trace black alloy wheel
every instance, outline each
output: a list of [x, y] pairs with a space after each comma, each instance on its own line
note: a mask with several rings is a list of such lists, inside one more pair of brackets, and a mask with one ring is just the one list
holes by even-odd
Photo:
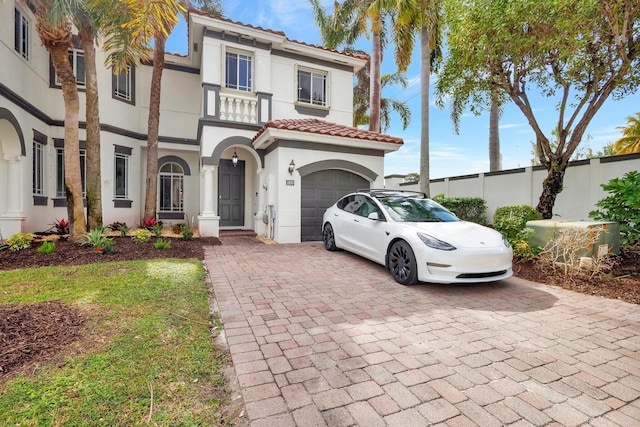
[[331, 224], [327, 223], [325, 225], [323, 229], [322, 236], [323, 242], [326, 250], [331, 251], [335, 251], [337, 248], [335, 244], [335, 239], [333, 230]]
[[399, 241], [393, 244], [389, 252], [389, 269], [392, 275], [397, 282], [404, 285], [411, 285], [417, 283], [417, 266], [414, 254], [409, 244], [404, 241]]

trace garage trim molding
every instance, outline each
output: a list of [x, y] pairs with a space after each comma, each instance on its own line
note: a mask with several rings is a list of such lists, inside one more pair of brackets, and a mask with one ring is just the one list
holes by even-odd
[[338, 169], [352, 172], [363, 177], [371, 182], [375, 181], [378, 176], [375, 172], [359, 164], [353, 162], [342, 160], [325, 160], [308, 164], [297, 169], [301, 177], [323, 170], [332, 169]]

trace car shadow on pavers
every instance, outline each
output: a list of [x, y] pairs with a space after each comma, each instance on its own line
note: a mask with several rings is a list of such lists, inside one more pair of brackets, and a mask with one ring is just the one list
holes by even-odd
[[343, 252], [327, 252], [321, 244], [292, 244], [207, 247], [205, 258], [250, 426], [421, 426], [434, 424], [496, 426], [515, 424], [530, 425], [640, 425], [640, 369], [637, 362], [640, 349], [640, 315], [636, 305], [534, 284], [512, 278], [495, 283], [472, 286], [419, 285], [406, 287], [398, 284], [381, 266]]
[[[548, 287], [521, 279], [512, 277], [507, 280], [493, 282], [458, 284], [439, 284], [420, 282], [418, 284], [405, 287], [412, 292], [416, 292], [427, 297], [437, 298], [439, 303], [454, 307], [484, 310], [489, 309], [499, 311], [523, 312], [543, 310], [552, 306], [559, 300], [556, 296], [547, 291]], [[374, 269], [390, 276], [384, 280], [384, 286], [390, 286], [403, 288], [403, 286], [394, 281], [382, 265], [345, 251], [337, 251], [331, 255], [348, 257], [353, 263], [361, 265], [361, 269]], [[526, 282], [527, 286], [523, 286]]]

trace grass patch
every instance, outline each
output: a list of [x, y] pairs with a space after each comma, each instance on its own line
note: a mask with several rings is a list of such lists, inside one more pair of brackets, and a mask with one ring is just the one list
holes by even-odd
[[223, 421], [215, 418], [226, 403], [227, 395], [221, 370], [229, 363], [226, 354], [212, 344], [210, 331], [211, 323], [203, 268], [198, 260], [170, 260], [138, 261], [18, 270], [0, 273], [0, 304], [36, 302], [58, 300], [75, 307], [86, 316], [87, 322], [81, 342], [71, 346], [51, 362], [30, 367], [0, 385], [0, 425], [58, 425], [73, 426], [96, 425], [220, 425]]

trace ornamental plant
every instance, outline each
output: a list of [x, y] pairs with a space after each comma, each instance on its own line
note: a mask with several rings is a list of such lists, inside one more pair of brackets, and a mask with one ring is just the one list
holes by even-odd
[[55, 250], [55, 242], [51, 241], [43, 241], [41, 246], [36, 250], [38, 253], [47, 254], [53, 253]]
[[7, 239], [6, 243], [11, 251], [17, 251], [31, 247], [30, 246], [32, 241], [36, 236], [32, 233], [17, 233]]
[[147, 230], [149, 229], [138, 229], [131, 233], [133, 242], [138, 243], [145, 243], [149, 241], [151, 237], [151, 231]]
[[155, 218], [144, 218], [142, 222], [142, 228], [149, 230], [154, 230], [152, 229], [156, 226], [157, 222]]
[[629, 246], [640, 243], [640, 173], [637, 171], [630, 171], [621, 178], [615, 178], [611, 180], [606, 184], [601, 184], [601, 187], [611, 194], [595, 204], [600, 209], [589, 212], [589, 217], [599, 221], [606, 221], [617, 222], [620, 228], [621, 242], [624, 246]]
[[156, 237], [161, 237], [162, 235], [163, 230], [163, 226], [162, 222], [157, 222], [153, 227], [153, 231]]
[[190, 226], [186, 224], [182, 224], [180, 228], [180, 231], [182, 235], [183, 240], [192, 240], [193, 238], [193, 234], [194, 234], [193, 230]]
[[84, 239], [81, 243], [84, 245], [91, 245], [97, 253], [103, 255], [107, 254], [111, 254], [115, 252], [115, 243], [112, 239], [102, 235], [104, 229], [100, 227], [91, 230], [83, 236]]
[[55, 233], [59, 235], [64, 235], [69, 234], [69, 223], [64, 218], [59, 220], [55, 220], [53, 224], [51, 224], [52, 226], [51, 230], [54, 230]]
[[171, 247], [171, 241], [169, 240], [159, 239], [155, 241], [154, 246], [155, 249], [163, 250], [164, 249], [170, 249]]

